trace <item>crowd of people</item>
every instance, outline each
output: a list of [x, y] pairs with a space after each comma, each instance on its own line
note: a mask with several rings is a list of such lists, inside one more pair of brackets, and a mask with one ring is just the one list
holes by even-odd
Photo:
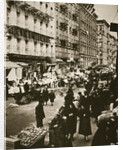
[[93, 138], [91, 146], [108, 145], [112, 145], [112, 144], [116, 145], [118, 142], [118, 101], [117, 80], [117, 76], [113, 76], [108, 84], [104, 85], [103, 84], [99, 84], [99, 79], [95, 76], [94, 72], [88, 77], [88, 81], [85, 82], [85, 88], [84, 95], [82, 92], [78, 92], [78, 97], [79, 98], [75, 99], [73, 89], [72, 91], [72, 86], [70, 86], [64, 98], [65, 102], [63, 106], [59, 109], [58, 113], [53, 119], [50, 124], [50, 143], [52, 147], [68, 147], [72, 146], [72, 140], [74, 140], [74, 135], [77, 131], [77, 118], [79, 118], [79, 129], [78, 134], [82, 134], [84, 136], [85, 142], [89, 140], [88, 136], [92, 134], [91, 119], [89, 118], [94, 117], [98, 128]]
[[[67, 79], [60, 78], [57, 83], [58, 87], [65, 86], [69, 87], [64, 97], [64, 105], [60, 108], [58, 112], [51, 121], [49, 125], [50, 137], [50, 147], [68, 147], [72, 146], [72, 142], [74, 139], [74, 135], [77, 131], [77, 118], [79, 118], [79, 127], [78, 134], [82, 134], [84, 136], [84, 140], [87, 141], [89, 140], [89, 135], [92, 135], [91, 117], [95, 118], [96, 123], [98, 128], [95, 134], [92, 142], [92, 146], [100, 145], [104, 145], [117, 144], [118, 142], [117, 131], [118, 133], [118, 112], [117, 114], [118, 108], [118, 91], [117, 86], [118, 88], [117, 75], [112, 73], [110, 76], [107, 76], [105, 84], [101, 82], [101, 77], [94, 69], [88, 72], [82, 70], [80, 78], [76, 78], [75, 75], [76, 72], [72, 71], [74, 75], [70, 77], [69, 75]], [[24, 104], [26, 99], [29, 103], [32, 99], [39, 102], [35, 109], [37, 127], [43, 127], [43, 120], [46, 116], [42, 105], [47, 105], [49, 99], [52, 107], [56, 97], [55, 93], [51, 88], [49, 91], [49, 85], [41, 85], [36, 81], [33, 82], [37, 84], [32, 84], [31, 89], [28, 83], [21, 80], [19, 84], [19, 92], [15, 92], [15, 99], [18, 104]], [[75, 98], [73, 87], [75, 84], [79, 88], [80, 84], [82, 84], [84, 89], [84, 94], [82, 91], [78, 92], [78, 96]]]

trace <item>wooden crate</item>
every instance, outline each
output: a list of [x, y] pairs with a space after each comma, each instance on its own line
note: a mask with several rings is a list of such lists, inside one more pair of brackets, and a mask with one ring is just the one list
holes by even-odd
[[18, 149], [20, 146], [20, 140], [19, 139], [5, 138], [6, 148], [7, 149]]

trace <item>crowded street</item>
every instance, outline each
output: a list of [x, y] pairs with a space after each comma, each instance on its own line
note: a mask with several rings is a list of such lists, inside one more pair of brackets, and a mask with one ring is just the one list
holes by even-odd
[[[12, 102], [14, 104], [15, 102], [13, 98], [11, 96], [6, 103], [7, 108], [6, 113], [6, 135], [9, 136], [13, 136], [15, 135], [24, 128], [28, 126], [30, 124], [35, 124], [35, 116], [34, 111], [36, 106], [38, 102], [33, 102], [29, 104], [19, 106], [13, 105], [13, 107], [11, 106]], [[60, 93], [59, 90], [58, 90], [56, 99], [53, 106], [50, 105], [50, 103], [49, 101], [47, 106], [44, 106], [44, 110], [46, 115], [46, 117], [44, 120], [44, 125], [47, 129], [48, 125], [48, 124], [54, 116], [58, 111], [58, 110], [63, 103], [64, 101], [63, 96], [60, 96], [59, 93]], [[77, 147], [78, 146], [91, 146], [91, 143], [94, 135], [97, 129], [96, 123], [94, 118], [92, 116], [91, 121], [92, 131], [92, 135], [89, 136], [89, 141], [87, 142], [85, 142], [83, 136], [79, 134], [78, 133], [79, 120], [78, 119], [77, 129], [75, 135], [74, 134], [75, 139], [73, 142], [73, 146]], [[84, 91], [84, 88], [79, 88], [74, 91], [75, 95], [77, 95], [77, 91]], [[46, 147], [48, 143], [49, 142], [49, 138], [47, 136], [46, 139]], [[16, 123], [16, 127], [15, 125]]]
[[[27, 86], [22, 85], [23, 81], [21, 81], [21, 86], [20, 90], [25, 91], [22, 93], [8, 94], [6, 104], [6, 136], [12, 138], [19, 137], [19, 134], [23, 134], [24, 130], [29, 126], [31, 126], [39, 128], [43, 128], [48, 131], [44, 138], [45, 138], [44, 145], [43, 147], [48, 147], [81, 146], [92, 146], [96, 141], [95, 146], [98, 140], [94, 138], [99, 129], [98, 124], [106, 125], [109, 129], [108, 130], [112, 130], [115, 137], [111, 138], [110, 135], [105, 135], [108, 129], [100, 129], [105, 133], [103, 138], [101, 138], [100, 145], [107, 145], [111, 143], [115, 145], [117, 142], [117, 99], [115, 100], [117, 96], [116, 87], [117, 89], [116, 74], [110, 71], [109, 78], [104, 79], [105, 75], [104, 73], [103, 77], [104, 83], [96, 71], [96, 67], [93, 66], [89, 72], [85, 74], [85, 73], [78, 75], [83, 79], [80, 83], [76, 82], [81, 79], [75, 77], [76, 71], [72, 71], [72, 75], [73, 73], [75, 78], [66, 77], [59, 85], [55, 80], [56, 88], [53, 84], [53, 87], [49, 84], [42, 85], [38, 83], [38, 80], [34, 82], [33, 88], [30, 88], [26, 81], [25, 85]], [[105, 139], [105, 136], [107, 136], [112, 139]], [[66, 146], [65, 139], [69, 141]], [[17, 89], [17, 87], [14, 82], [14, 88]], [[112, 122], [116, 127], [115, 129], [112, 125]], [[56, 134], [60, 134], [63, 136], [62, 138], [58, 135]], [[115, 91], [113, 96], [112, 91]], [[37, 117], [42, 120], [39, 121]], [[54, 142], [55, 138], [58, 140]], [[108, 126], [110, 123], [110, 129]], [[54, 130], [58, 130], [57, 132]]]

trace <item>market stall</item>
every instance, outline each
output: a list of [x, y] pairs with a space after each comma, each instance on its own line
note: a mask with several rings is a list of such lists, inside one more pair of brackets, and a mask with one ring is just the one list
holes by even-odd
[[[23, 130], [19, 132], [16, 136], [10, 136], [10, 138], [6, 138], [6, 149], [24, 149], [39, 148], [43, 148], [45, 147], [44, 142], [46, 134], [47, 136], [48, 130], [49, 129], [43, 128], [38, 128], [34, 125], [33, 124], [27, 127]], [[13, 142], [17, 142], [17, 144], [12, 144], [12, 142], [15, 143]]]
[[6, 78], [8, 78], [8, 81], [19, 80], [22, 78], [22, 67], [16, 63], [15, 62], [7, 61], [5, 65], [6, 73]]

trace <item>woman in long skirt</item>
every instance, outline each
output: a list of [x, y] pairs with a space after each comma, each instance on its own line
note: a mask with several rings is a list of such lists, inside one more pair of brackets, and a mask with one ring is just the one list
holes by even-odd
[[84, 92], [84, 96], [82, 100], [80, 102], [80, 106], [79, 104], [80, 110], [79, 115], [80, 119], [79, 134], [85, 135], [84, 136], [84, 138], [87, 142], [88, 140], [88, 135], [91, 135], [92, 133], [91, 129], [90, 116], [90, 109], [89, 111], [90, 107], [90, 101], [88, 95], [87, 97], [87, 92]]

